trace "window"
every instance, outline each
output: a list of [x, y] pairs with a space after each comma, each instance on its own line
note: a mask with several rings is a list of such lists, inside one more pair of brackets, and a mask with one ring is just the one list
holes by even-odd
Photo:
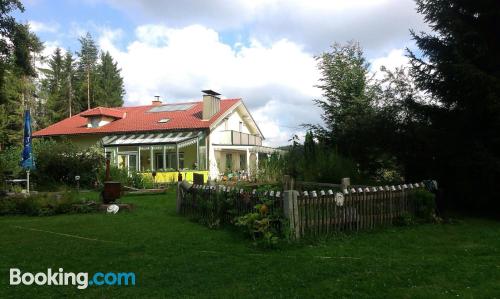
[[164, 169], [165, 167], [163, 159], [163, 153], [157, 153], [155, 159], [156, 157], [155, 161], [156, 169]]
[[163, 119], [158, 120], [158, 123], [166, 123], [171, 119], [165, 118], [161, 118]]
[[179, 153], [179, 169], [181, 169], [185, 168], [184, 165], [184, 153]]
[[245, 170], [247, 165], [247, 155], [245, 154], [240, 154], [240, 170]]
[[239, 124], [239, 132], [243, 132], [243, 122], [240, 121]]
[[232, 154], [228, 153], [230, 154], [226, 154], [226, 169], [228, 170], [232, 170]]
[[224, 121], [224, 130], [228, 130], [229, 129], [228, 122], [228, 118], [225, 118]]
[[151, 109], [147, 111], [149, 112], [164, 112], [179, 111], [183, 111], [191, 109], [194, 105], [195, 104], [166, 104], [168, 105], [163, 105], [154, 107]]

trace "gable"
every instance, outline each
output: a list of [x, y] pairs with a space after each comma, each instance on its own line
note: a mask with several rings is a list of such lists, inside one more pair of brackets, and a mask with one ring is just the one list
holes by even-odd
[[263, 140], [264, 137], [257, 124], [246, 107], [241, 100], [234, 108], [227, 111], [227, 112], [220, 116], [220, 118], [212, 124], [211, 129], [212, 132], [218, 132], [230, 130], [235, 131], [240, 131], [240, 122], [241, 124], [241, 132], [248, 134], [260, 136]]

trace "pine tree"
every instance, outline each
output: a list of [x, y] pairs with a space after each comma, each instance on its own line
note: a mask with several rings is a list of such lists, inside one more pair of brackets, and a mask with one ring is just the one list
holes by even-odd
[[37, 36], [29, 30], [29, 26], [21, 24], [16, 24], [13, 28], [11, 35], [12, 51], [9, 53], [8, 64], [4, 65], [5, 68], [2, 77], [4, 84], [2, 87], [2, 103], [0, 113], [3, 119], [1, 123], [0, 132], [1, 137], [0, 144], [0, 148], [22, 142], [23, 109], [35, 109], [38, 105], [36, 95], [36, 88], [34, 80], [37, 75], [34, 63], [35, 55], [43, 50], [43, 45], [39, 40]]
[[0, 39], [0, 104], [5, 104], [7, 100], [5, 92], [6, 76], [6, 72], [10, 69], [11, 65], [12, 52], [13, 52], [15, 46], [12, 41], [16, 32], [16, 28], [18, 24], [13, 16], [9, 15], [14, 11], [18, 10], [23, 12], [24, 8], [20, 1], [16, 0], [5, 0], [0, 2], [0, 36], [3, 36]]
[[424, 15], [426, 21], [434, 31], [434, 34], [412, 34], [424, 57], [410, 53], [413, 74], [419, 87], [431, 94], [436, 103], [422, 104], [417, 111], [428, 119], [428, 145], [421, 155], [422, 167], [427, 166], [436, 170], [433, 174], [439, 179], [448, 192], [449, 197], [464, 206], [488, 209], [498, 197], [497, 185], [500, 179], [500, 102], [500, 2], [496, 0], [470, 1], [455, 0], [416, 0], [418, 11]]
[[63, 98], [66, 98], [68, 104], [64, 105], [65, 108], [62, 114], [66, 117], [70, 117], [77, 111], [81, 110], [81, 107], [77, 106], [78, 103], [75, 103], [74, 98], [75, 93], [74, 88], [76, 80], [75, 71], [75, 62], [70, 50], [68, 50], [65, 55], [63, 60], [62, 75], [63, 81], [62, 88], [62, 92]]
[[[96, 79], [98, 52], [95, 42], [90, 33], [87, 33], [85, 37], [81, 37], [79, 40], [81, 47], [80, 51], [77, 54], [79, 59], [78, 62], [77, 76], [78, 80], [78, 99], [82, 105], [89, 109], [92, 107], [93, 98], [95, 93], [95, 88], [94, 84]], [[86, 106], [82, 104], [86, 102]]]
[[123, 97], [124, 93], [123, 78], [121, 77], [120, 70], [115, 62], [109, 52], [101, 52], [100, 59], [100, 63], [97, 69], [96, 106], [114, 107], [123, 106]]
[[49, 60], [48, 64], [49, 68], [47, 70], [43, 70], [45, 74], [45, 78], [42, 82], [42, 88], [46, 98], [48, 122], [51, 123], [61, 120], [67, 116], [64, 112], [67, 105], [66, 98], [63, 92], [63, 85], [65, 80], [63, 72], [64, 64], [62, 50], [57, 47]]

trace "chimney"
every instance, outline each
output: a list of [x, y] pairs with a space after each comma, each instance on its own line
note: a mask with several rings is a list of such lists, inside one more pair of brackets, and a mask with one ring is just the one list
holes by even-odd
[[157, 106], [162, 104], [162, 101], [160, 100], [160, 96], [156, 95], [158, 96], [155, 96], [155, 98], [152, 102], [152, 105]]
[[205, 120], [209, 120], [209, 119], [220, 111], [220, 94], [212, 90], [202, 90], [203, 94], [203, 104], [202, 119]]

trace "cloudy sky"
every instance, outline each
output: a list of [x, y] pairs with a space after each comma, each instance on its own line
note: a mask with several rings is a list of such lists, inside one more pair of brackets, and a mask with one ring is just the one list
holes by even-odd
[[321, 111], [312, 104], [312, 100], [321, 96], [319, 90], [314, 87], [319, 77], [314, 56], [328, 49], [333, 42], [360, 41], [374, 73], [383, 65], [394, 67], [407, 63], [404, 48], [416, 49], [408, 30], [427, 31], [422, 16], [416, 13], [413, 0], [195, 0], [172, 1], [152, 0], [24, 0], [26, 12], [17, 15], [18, 19], [28, 23], [45, 43], [47, 53], [51, 53], [57, 45], [74, 52], [79, 48], [78, 37], [88, 32], [93, 35], [101, 49], [109, 51], [117, 61], [124, 77], [126, 93], [125, 99], [126, 105], [148, 104], [155, 95], [160, 95], [163, 101], [174, 102], [201, 99], [201, 89], [214, 89], [228, 98], [242, 97], [264, 133], [268, 145], [285, 145], [293, 134], [303, 134], [302, 123], [319, 123]]

